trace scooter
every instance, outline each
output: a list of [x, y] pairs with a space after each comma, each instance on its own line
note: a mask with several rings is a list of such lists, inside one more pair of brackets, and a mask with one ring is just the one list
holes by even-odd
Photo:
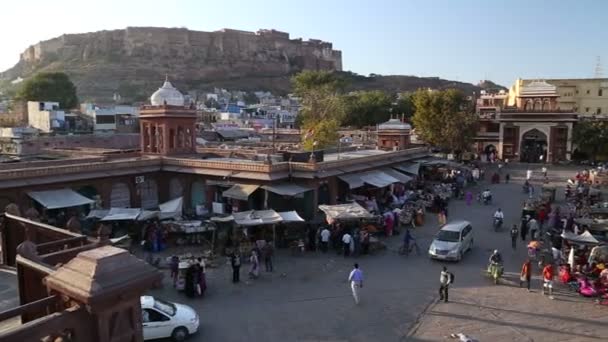
[[495, 217], [493, 223], [494, 231], [499, 231], [502, 226], [503, 220], [501, 218]]
[[499, 284], [499, 280], [502, 276], [503, 272], [503, 266], [500, 264], [495, 263], [491, 263], [488, 267], [487, 272], [489, 276], [493, 279], [495, 285]]
[[482, 201], [483, 199], [483, 204], [486, 205], [487, 205], [491, 204], [492, 200], [492, 196], [490, 195], [488, 196], [481, 196], [483, 197]]

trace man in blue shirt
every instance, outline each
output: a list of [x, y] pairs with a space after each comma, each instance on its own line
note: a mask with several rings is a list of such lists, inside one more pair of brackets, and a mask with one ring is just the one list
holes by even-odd
[[363, 284], [363, 272], [359, 269], [359, 265], [355, 262], [354, 267], [354, 268], [351, 272], [348, 279], [351, 284], [352, 293], [356, 304], [359, 304], [359, 289], [362, 288]]

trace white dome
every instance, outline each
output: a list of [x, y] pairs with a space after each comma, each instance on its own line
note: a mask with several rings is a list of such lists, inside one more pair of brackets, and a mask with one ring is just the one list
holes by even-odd
[[184, 106], [184, 98], [182, 94], [175, 88], [172, 85], [167, 79], [161, 88], [154, 92], [150, 98], [151, 104], [159, 106], [164, 104], [176, 106]]

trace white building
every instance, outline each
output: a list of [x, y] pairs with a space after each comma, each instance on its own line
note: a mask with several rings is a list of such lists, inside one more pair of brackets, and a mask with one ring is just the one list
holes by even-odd
[[125, 105], [119, 105], [108, 107], [99, 107], [87, 102], [81, 106], [82, 113], [91, 118], [94, 124], [94, 130], [101, 132], [132, 132], [137, 131], [139, 114], [139, 110], [137, 107]]
[[59, 109], [59, 102], [46, 102], [28, 101], [28, 124], [32, 127], [37, 129], [44, 133], [49, 133], [55, 130], [64, 128], [65, 124], [65, 112]]

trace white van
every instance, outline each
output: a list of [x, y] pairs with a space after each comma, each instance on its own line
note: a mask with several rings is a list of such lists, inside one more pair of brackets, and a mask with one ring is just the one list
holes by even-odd
[[429, 248], [429, 256], [434, 259], [449, 260], [459, 261], [463, 258], [464, 253], [472, 249], [473, 245], [473, 235], [471, 223], [467, 221], [462, 220], [448, 223], [441, 227], [432, 242]]

